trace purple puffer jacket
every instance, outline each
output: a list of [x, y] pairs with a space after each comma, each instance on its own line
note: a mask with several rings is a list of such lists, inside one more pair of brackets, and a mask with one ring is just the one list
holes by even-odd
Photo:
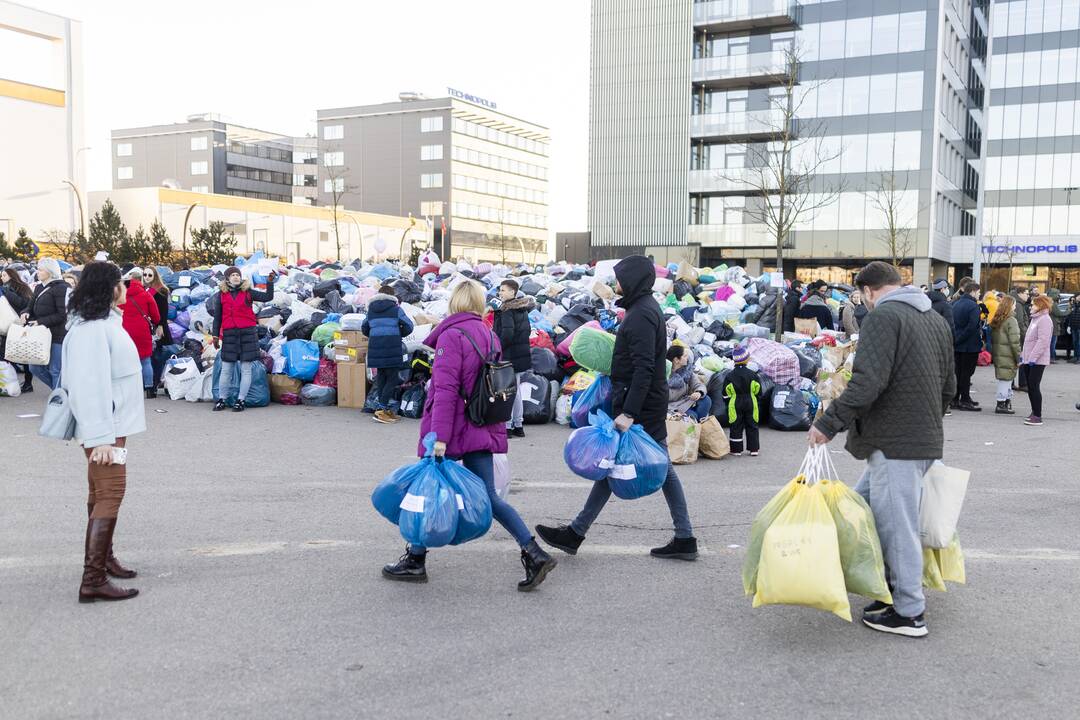
[[507, 435], [504, 423], [480, 427], [472, 425], [466, 416], [463, 394], [467, 397], [471, 392], [484, 361], [462, 334], [466, 333], [482, 352], [487, 352], [493, 342], [497, 356], [501, 356], [501, 347], [498, 340], [477, 315], [470, 313], [456, 313], [448, 317], [431, 332], [423, 344], [436, 349], [432, 379], [421, 422], [418, 456], [423, 456], [425, 451], [422, 440], [430, 432], [435, 432], [438, 440], [447, 444], [447, 457], [458, 458], [469, 452], [485, 451], [495, 453], [507, 453]]

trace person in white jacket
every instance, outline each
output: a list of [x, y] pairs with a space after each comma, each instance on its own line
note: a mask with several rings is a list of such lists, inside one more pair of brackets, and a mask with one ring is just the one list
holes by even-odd
[[126, 292], [119, 269], [110, 263], [93, 261], [85, 266], [80, 281], [71, 298], [68, 330], [64, 340], [61, 386], [67, 393], [69, 405], [75, 420], [75, 439], [83, 446], [88, 462], [89, 493], [87, 502], [88, 522], [86, 533], [83, 576], [79, 591], [79, 601], [122, 600], [137, 596], [138, 590], [116, 587], [107, 578], [134, 578], [137, 572], [125, 568], [113, 555], [112, 542], [119, 509], [126, 489], [126, 439], [146, 429], [141, 365], [135, 345], [123, 327], [118, 307], [126, 301]]

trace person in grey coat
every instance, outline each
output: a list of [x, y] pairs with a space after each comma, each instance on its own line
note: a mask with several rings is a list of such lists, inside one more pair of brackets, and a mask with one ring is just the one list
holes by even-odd
[[854, 281], [871, 311], [861, 325], [859, 348], [847, 388], [815, 422], [808, 434], [810, 445], [825, 444], [842, 431], [848, 431], [846, 449], [857, 458], [867, 460], [867, 467], [855, 490], [865, 497], [874, 514], [894, 605], [875, 601], [864, 609], [863, 623], [875, 630], [910, 637], [921, 637], [927, 634], [922, 583], [923, 564], [919, 522], [919, 505], [924, 474], [944, 452], [943, 416], [956, 390], [952, 333], [944, 319], [932, 310], [932, 302], [916, 287], [904, 287], [897, 269], [888, 263], [874, 261], [862, 269]]
[[86, 265], [78, 286], [71, 297], [69, 326], [62, 346], [63, 360], [60, 385], [66, 393], [75, 424], [74, 439], [83, 446], [88, 463], [89, 494], [87, 502], [88, 520], [84, 552], [84, 570], [78, 596], [80, 602], [128, 599], [138, 594], [138, 590], [115, 587], [107, 577], [133, 578], [137, 572], [126, 568], [113, 556], [112, 543], [119, 509], [126, 490], [126, 442], [129, 437], [146, 430], [141, 362], [133, 341], [124, 329], [118, 307], [126, 302], [126, 291], [118, 268], [110, 263], [93, 262]]

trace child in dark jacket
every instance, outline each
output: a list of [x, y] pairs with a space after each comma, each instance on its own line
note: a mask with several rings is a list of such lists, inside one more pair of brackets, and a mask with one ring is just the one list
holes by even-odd
[[373, 414], [373, 421], [385, 424], [395, 423], [400, 419], [390, 405], [398, 385], [400, 371], [408, 367], [409, 357], [403, 340], [413, 332], [414, 325], [402, 309], [392, 287], [384, 286], [368, 303], [368, 313], [362, 325], [362, 333], [369, 338], [367, 362], [369, 368], [377, 370], [373, 392], [379, 409]]
[[732, 357], [736, 366], [727, 377], [723, 391], [728, 403], [728, 418], [730, 425], [730, 449], [733, 456], [743, 455], [743, 435], [745, 430], [747, 449], [752, 457], [758, 456], [760, 447], [758, 430], [759, 414], [759, 397], [762, 389], [759, 375], [748, 367], [749, 353], [745, 347], [738, 347]]

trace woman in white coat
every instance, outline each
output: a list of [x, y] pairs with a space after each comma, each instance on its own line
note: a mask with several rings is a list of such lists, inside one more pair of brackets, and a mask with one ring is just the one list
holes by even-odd
[[83, 446], [88, 462], [89, 495], [83, 576], [79, 592], [79, 602], [128, 599], [138, 594], [138, 590], [116, 587], [107, 578], [133, 578], [137, 572], [125, 568], [112, 554], [112, 542], [119, 509], [126, 489], [126, 439], [146, 429], [141, 365], [135, 345], [123, 327], [118, 307], [126, 301], [126, 292], [119, 269], [110, 263], [94, 262], [86, 265], [78, 286], [71, 297], [69, 327], [64, 341], [61, 386], [66, 390], [75, 423], [75, 439]]

